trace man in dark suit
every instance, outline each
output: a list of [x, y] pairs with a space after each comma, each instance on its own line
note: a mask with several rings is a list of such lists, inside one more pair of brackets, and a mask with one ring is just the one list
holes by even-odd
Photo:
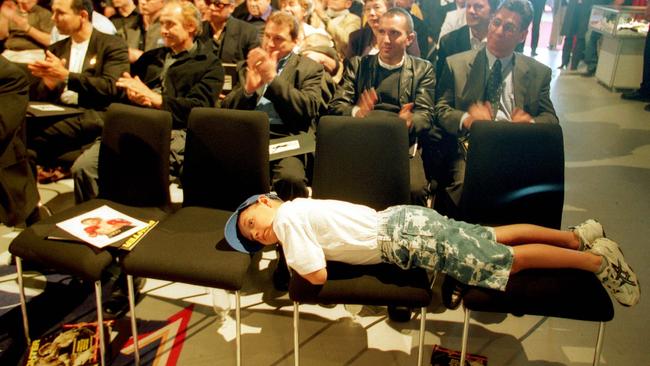
[[[438, 125], [450, 136], [457, 138], [466, 136], [472, 124], [476, 121], [504, 120], [519, 123], [559, 123], [550, 96], [551, 69], [529, 57], [514, 53], [515, 47], [526, 38], [528, 27], [532, 19], [532, 7], [527, 0], [506, 0], [501, 5], [490, 22], [486, 47], [457, 54], [447, 58], [436, 92], [437, 99], [435, 109]], [[445, 187], [446, 192], [451, 200], [449, 210], [453, 210], [459, 202], [465, 167], [463, 148], [458, 148], [455, 153], [447, 158], [450, 180]]]
[[462, 52], [483, 47], [487, 39], [488, 27], [491, 19], [499, 4], [499, 0], [467, 0], [465, 9], [466, 21], [466, 25], [443, 36], [440, 40], [437, 53], [436, 68], [436, 74], [438, 80], [446, 62], [447, 57]]
[[[406, 48], [415, 38], [412, 21], [407, 11], [401, 8], [392, 8], [381, 16], [378, 29], [380, 52], [376, 55], [368, 55], [361, 57], [354, 57], [347, 63], [342, 84], [329, 106], [328, 114], [353, 116], [359, 118], [378, 113], [391, 113], [403, 119], [409, 130], [410, 145], [414, 145], [418, 138], [425, 147], [435, 142], [440, 133], [432, 132], [435, 80], [433, 66], [427, 61], [406, 54]], [[428, 194], [428, 181], [425, 176], [421, 154], [419, 150], [410, 160], [411, 192], [412, 203], [426, 205]]]
[[[298, 40], [299, 26], [294, 17], [287, 13], [275, 12], [269, 19], [265, 28], [262, 46], [251, 51], [240, 71], [240, 84], [227, 96], [222, 105], [226, 108], [249, 110], [260, 110], [268, 113], [271, 124], [270, 128], [272, 137], [279, 137], [314, 132], [315, 123], [320, 113], [324, 111], [330, 98], [325, 83], [323, 67], [310, 59], [292, 52]], [[307, 177], [305, 173], [305, 158], [290, 157], [281, 160], [273, 166], [273, 187], [283, 200], [306, 196]]]
[[54, 22], [61, 33], [71, 36], [50, 46], [45, 59], [28, 65], [31, 74], [40, 79], [35, 88], [36, 99], [80, 107], [84, 111], [81, 115], [64, 119], [56, 122], [36, 135], [31, 142], [30, 148], [36, 151], [38, 161], [44, 165], [55, 165], [58, 157], [65, 153], [81, 149], [96, 139], [101, 133], [103, 126], [102, 113], [117, 96], [116, 80], [124, 72], [128, 71], [128, 57], [126, 44], [120, 37], [104, 34], [93, 29], [91, 22], [92, 4], [91, 0], [54, 0], [52, 7]]
[[2, 56], [0, 56], [0, 206], [0, 223], [11, 226], [26, 222], [28, 217], [35, 209], [39, 199], [34, 173], [27, 154], [25, 135], [25, 116], [28, 99], [28, 88], [27, 75], [22, 70]]
[[215, 53], [222, 62], [229, 63], [236, 63], [240, 61], [245, 60], [248, 55], [249, 51], [259, 46], [259, 39], [257, 29], [251, 24], [233, 17], [232, 14], [235, 8], [236, 0], [207, 0], [210, 16], [209, 21], [204, 21], [202, 34], [200, 38], [201, 41], [210, 43], [214, 47]]

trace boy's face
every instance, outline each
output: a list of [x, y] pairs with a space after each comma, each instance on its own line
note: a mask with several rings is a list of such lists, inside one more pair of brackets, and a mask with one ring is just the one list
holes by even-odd
[[272, 199], [261, 195], [257, 202], [240, 212], [238, 220], [238, 229], [242, 236], [249, 240], [257, 242], [263, 245], [272, 245], [277, 243], [278, 239], [273, 229], [273, 222], [277, 208]]

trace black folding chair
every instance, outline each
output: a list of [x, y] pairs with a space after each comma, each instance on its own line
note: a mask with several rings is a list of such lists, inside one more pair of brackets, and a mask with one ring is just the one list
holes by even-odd
[[[9, 249], [16, 257], [23, 322], [27, 344], [30, 344], [28, 317], [23, 283], [22, 260], [32, 261], [65, 273], [69, 273], [85, 280], [94, 282], [97, 306], [97, 324], [103, 324], [101, 288], [101, 281], [104, 271], [113, 261], [117, 251], [109, 249], [99, 250], [91, 246], [73, 241], [48, 240], [48, 236], [56, 229], [56, 224], [102, 206], [107, 205], [127, 215], [145, 221], [150, 220], [159, 220], [166, 216], [170, 205], [169, 186], [169, 164], [171, 124], [171, 114], [167, 112], [118, 104], [114, 104], [109, 107], [106, 116], [99, 157], [99, 194], [97, 198], [65, 210], [38, 222], [25, 230], [12, 241]], [[104, 326], [98, 326], [100, 335], [101, 365], [105, 364]]]
[[[564, 155], [562, 131], [559, 125], [545, 124], [490, 123], [474, 123], [471, 129], [464, 188], [460, 202], [461, 220], [488, 225], [499, 225], [517, 223], [529, 223], [560, 229], [564, 197]], [[456, 296], [461, 296], [465, 312], [461, 356], [461, 364], [464, 364], [467, 347], [470, 311], [509, 313], [520, 316], [526, 314], [600, 322], [593, 364], [598, 365], [605, 323], [613, 318], [614, 310], [608, 294], [597, 278], [592, 273], [571, 269], [537, 269], [522, 271], [511, 276], [505, 292], [462, 285], [447, 275], [443, 284], [443, 302], [452, 308], [457, 302]]]
[[[410, 201], [408, 136], [404, 121], [398, 118], [365, 118], [361, 120], [349, 117], [326, 116], [320, 120], [317, 131], [316, 157], [313, 184], [313, 197], [321, 199], [338, 199], [367, 205], [376, 209], [383, 209], [395, 204], [406, 204]], [[384, 264], [362, 266], [327, 261], [328, 281], [322, 286], [314, 286], [293, 271], [289, 287], [289, 295], [294, 304], [294, 364], [299, 365], [299, 303], [322, 304], [349, 304], [403, 306], [411, 308], [420, 308], [420, 325], [418, 365], [422, 364], [425, 329], [426, 309], [432, 298], [431, 283], [426, 272], [420, 269], [405, 271], [394, 265]]]
[[250, 256], [233, 250], [224, 239], [224, 226], [231, 213], [249, 196], [269, 191], [269, 124], [267, 115], [261, 112], [205, 108], [194, 108], [189, 117], [182, 182], [184, 193], [183, 207], [157, 226], [124, 258], [122, 264], [127, 276], [136, 365], [140, 363], [138, 347], [133, 283], [132, 276], [146, 277], [234, 291], [236, 300], [236, 331], [237, 365], [241, 365], [241, 344], [240, 291], [242, 287], [244, 276], [250, 263]]

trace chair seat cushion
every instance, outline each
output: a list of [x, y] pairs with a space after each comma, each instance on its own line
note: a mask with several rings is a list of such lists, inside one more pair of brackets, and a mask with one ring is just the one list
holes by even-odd
[[428, 306], [431, 300], [432, 292], [427, 273], [421, 269], [405, 271], [396, 266], [388, 264], [368, 265], [352, 265], [331, 261], [327, 261], [328, 278], [325, 284], [321, 286], [312, 285], [294, 271], [290, 284], [289, 291], [291, 300], [303, 303], [340, 304], [386, 305], [407, 306], [415, 308]]
[[127, 255], [123, 259], [122, 263], [126, 272], [132, 275], [230, 290], [239, 290], [242, 286], [244, 276], [250, 263], [250, 256], [233, 250], [224, 240], [224, 226], [232, 212], [201, 207], [184, 207], [163, 221], [153, 230]]
[[[510, 313], [517, 315], [537, 315], [589, 321], [608, 321], [614, 318], [614, 310], [610, 297], [595, 275], [589, 272], [571, 269], [551, 270], [536, 269], [522, 271], [512, 276], [509, 281], [505, 292], [473, 287], [468, 287], [463, 297], [463, 303], [466, 308], [475, 311]], [[444, 292], [443, 296], [450, 296]]]
[[127, 215], [143, 221], [151, 219], [159, 220], [167, 215], [164, 211], [158, 208], [148, 208], [127, 206], [103, 199], [94, 199], [65, 210], [42, 220], [29, 227], [19, 234], [12, 242], [9, 248], [11, 253], [27, 261], [33, 261], [59, 271], [75, 275], [87, 280], [95, 281], [100, 279], [103, 271], [112, 261], [117, 250], [112, 248], [100, 249], [94, 247], [89, 244], [83, 244], [72, 241], [49, 240], [45, 238], [59, 230], [56, 226], [57, 223], [82, 214], [104, 205], [108, 205], [114, 209]]

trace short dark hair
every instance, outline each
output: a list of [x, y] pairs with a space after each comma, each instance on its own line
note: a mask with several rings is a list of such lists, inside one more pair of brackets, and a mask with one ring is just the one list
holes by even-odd
[[490, 7], [490, 13], [495, 13], [499, 7], [501, 0], [488, 0], [488, 3]]
[[382, 15], [382, 17], [393, 17], [398, 16], [402, 17], [406, 20], [407, 28], [407, 33], [409, 34], [413, 32], [414, 30], [414, 25], [413, 20], [411, 16], [405, 9], [398, 7], [392, 7], [387, 10], [385, 14]]
[[504, 0], [498, 8], [497, 11], [502, 9], [506, 9], [519, 15], [521, 19], [520, 31], [525, 30], [529, 27], [533, 17], [533, 8], [531, 4], [528, 0]]
[[293, 41], [296, 41], [298, 38], [300, 30], [300, 25], [298, 21], [292, 14], [280, 11], [276, 11], [271, 14], [272, 15], [268, 18], [266, 23], [272, 22], [278, 25], [285, 25], [289, 27], [289, 32], [291, 37]]
[[93, 0], [72, 0], [71, 5], [71, 10], [76, 14], [78, 14], [83, 10], [87, 11], [89, 21], [92, 21], [92, 15], [94, 8], [92, 1]]

